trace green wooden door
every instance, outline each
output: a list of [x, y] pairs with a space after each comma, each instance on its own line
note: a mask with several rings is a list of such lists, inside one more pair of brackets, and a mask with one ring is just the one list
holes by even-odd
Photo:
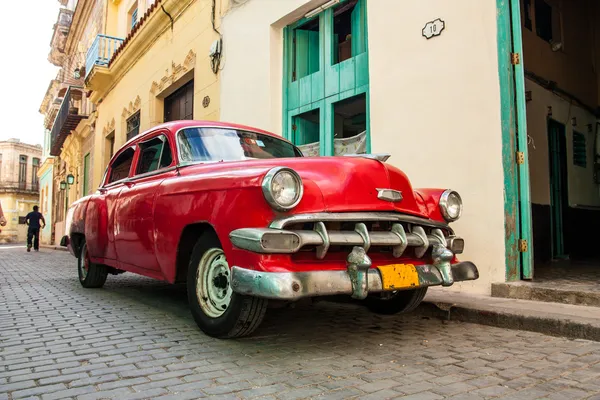
[[89, 193], [89, 189], [90, 167], [90, 153], [89, 153], [85, 155], [84, 160], [84, 167], [83, 186], [82, 195], [85, 196]]
[[550, 182], [551, 218], [552, 257], [556, 259], [565, 258], [567, 253], [564, 237], [566, 216], [568, 208], [568, 190], [566, 136], [565, 126], [553, 120], [548, 120], [548, 127]]

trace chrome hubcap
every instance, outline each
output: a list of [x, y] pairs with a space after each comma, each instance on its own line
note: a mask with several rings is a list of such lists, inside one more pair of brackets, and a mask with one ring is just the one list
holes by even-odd
[[216, 318], [220, 317], [228, 308], [231, 300], [232, 290], [230, 286], [230, 269], [222, 249], [214, 248], [209, 250], [205, 253], [200, 261], [197, 271], [196, 280], [196, 293], [198, 302], [203, 312], [209, 317]]
[[79, 265], [81, 280], [85, 280], [87, 276], [89, 269], [89, 265], [90, 263], [89, 258], [87, 254], [87, 247], [85, 244], [82, 249], [82, 253], [80, 258], [79, 261]]

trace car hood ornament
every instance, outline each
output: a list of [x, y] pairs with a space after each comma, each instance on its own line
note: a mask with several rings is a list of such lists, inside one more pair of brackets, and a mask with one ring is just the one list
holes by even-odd
[[401, 192], [396, 190], [391, 189], [387, 189], [377, 188], [378, 196], [377, 194], [378, 199], [391, 202], [398, 202], [402, 201], [403, 197]]

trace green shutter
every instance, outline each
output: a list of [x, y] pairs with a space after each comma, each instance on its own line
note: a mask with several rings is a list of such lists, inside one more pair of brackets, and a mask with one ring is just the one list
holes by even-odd
[[295, 37], [296, 41], [296, 69], [297, 79], [301, 78], [319, 71], [319, 32], [297, 29]]
[[83, 196], [86, 196], [89, 192], [89, 181], [90, 157], [90, 153], [89, 153], [85, 155], [84, 160], [84, 167], [83, 188]]
[[299, 116], [294, 117], [294, 124], [296, 128], [294, 135], [294, 143], [297, 145], [303, 145], [312, 143], [319, 142], [320, 131], [319, 124], [305, 119]]
[[587, 165], [586, 137], [584, 134], [577, 132], [573, 132], [573, 161], [574, 165], [585, 168]]
[[352, 12], [351, 19], [352, 27], [351, 25], [352, 33], [352, 57], [356, 56], [365, 52], [365, 36], [366, 26], [364, 6], [364, 0], [359, 0], [356, 5]]

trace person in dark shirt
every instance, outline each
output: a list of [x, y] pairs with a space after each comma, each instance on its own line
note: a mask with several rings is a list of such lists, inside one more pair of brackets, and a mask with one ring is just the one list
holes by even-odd
[[[42, 214], [38, 211], [38, 206], [34, 206], [33, 211], [26, 215], [26, 222], [28, 226], [27, 245], [27, 251], [30, 252], [32, 245], [33, 240], [33, 246], [35, 251], [39, 251], [39, 236], [40, 228], [44, 228], [46, 223], [44, 218]], [[40, 222], [43, 224], [41, 226]]]

